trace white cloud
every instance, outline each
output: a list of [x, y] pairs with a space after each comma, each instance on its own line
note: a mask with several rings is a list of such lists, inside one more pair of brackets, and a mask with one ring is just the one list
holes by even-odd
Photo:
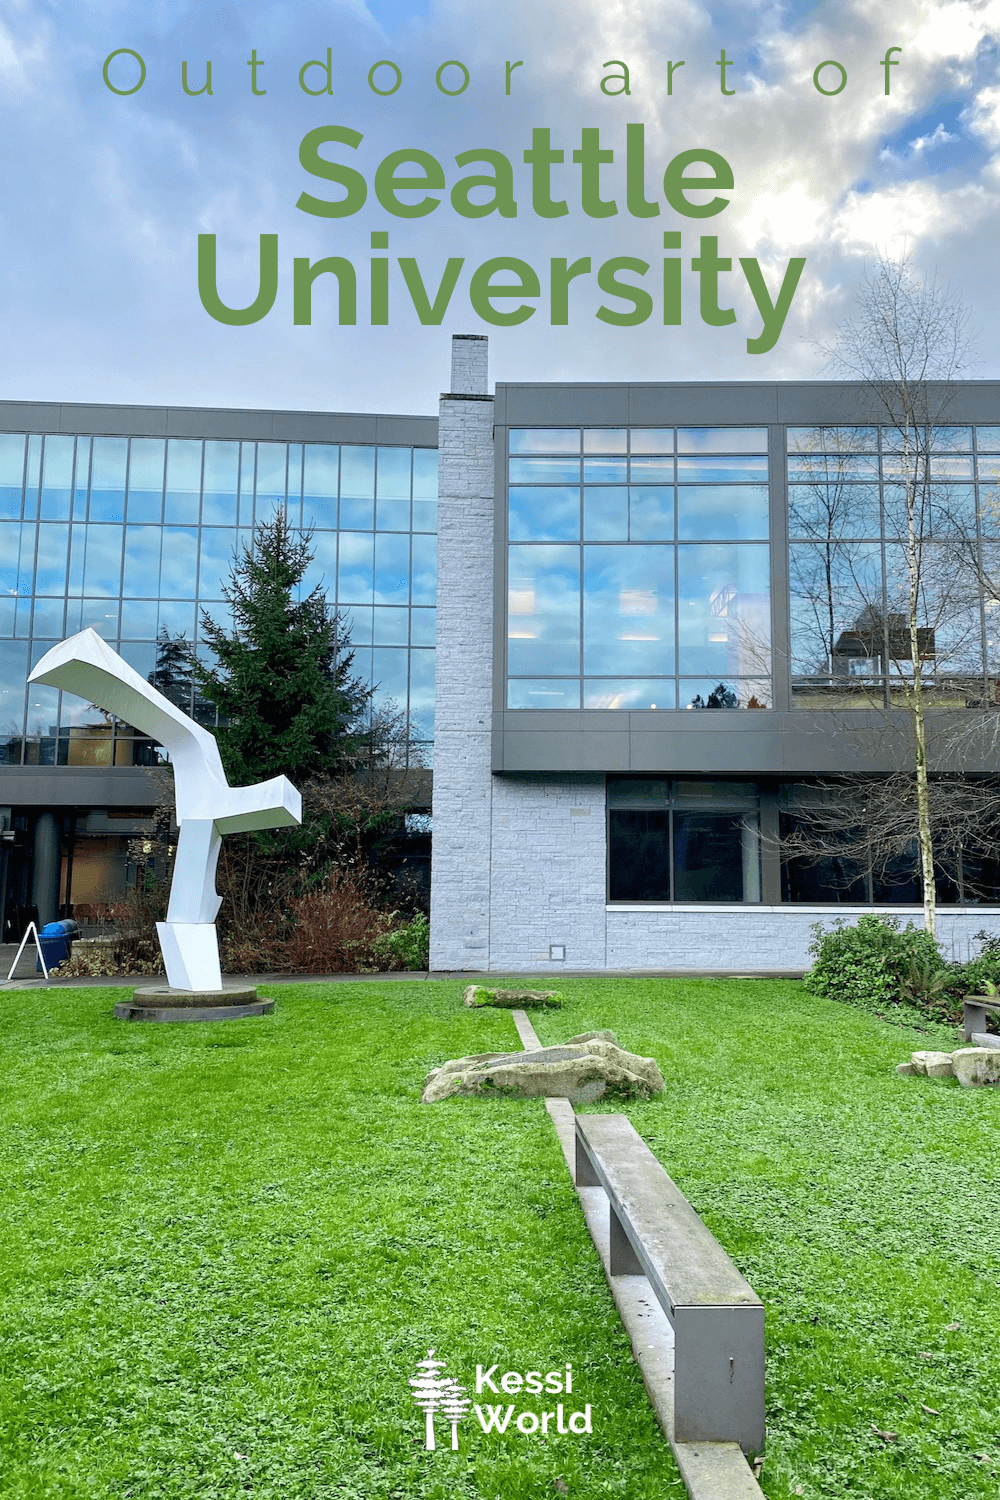
[[[989, 289], [1000, 218], [1000, 81], [971, 67], [984, 38], [1000, 24], [1000, 3], [827, 0], [801, 21], [775, 5], [711, 12], [696, 0], [515, 0], [503, 7], [446, 0], [385, 36], [359, 1], [275, 0], [234, 9], [222, 0], [141, 10], [123, 0], [79, 9], [66, 0], [18, 0], [0, 33], [5, 158], [0, 218], [8, 333], [2, 392], [6, 397], [430, 410], [449, 331], [488, 331], [496, 370], [510, 378], [779, 378], [816, 369], [808, 339], [828, 336], [866, 255], [906, 242], [918, 265], [956, 264], [966, 293], [1000, 345]], [[442, 162], [450, 186], [462, 148], [491, 147], [511, 159], [519, 204], [517, 219], [461, 219], [447, 200], [424, 219], [392, 218], [374, 199], [374, 166], [397, 147], [422, 147]], [[294, 208], [302, 188], [333, 194], [298, 166], [298, 143], [311, 127], [335, 122], [363, 132], [362, 146], [338, 154], [367, 177], [369, 202], [351, 219], [316, 219]], [[275, 309], [263, 322], [241, 330], [212, 323], [196, 298], [195, 249], [198, 232], [218, 233], [220, 285], [252, 301], [260, 233], [279, 233], [282, 277]], [[543, 291], [534, 317], [514, 328], [485, 327], [469, 306], [468, 276], [494, 255], [518, 256], [539, 271]], [[735, 172], [731, 206], [713, 219], [683, 219], [667, 208], [660, 185], [666, 162], [693, 146], [721, 152]], [[359, 270], [359, 325], [331, 323], [332, 295], [318, 281], [312, 327], [291, 323], [291, 259], [346, 255]], [[744, 345], [760, 324], [737, 264], [756, 255], [772, 287], [793, 255], [808, 259], [785, 331], [771, 354], [753, 358]], [[598, 265], [622, 254], [646, 262], [657, 304], [648, 323], [619, 329], [596, 320]], [[441, 327], [419, 326], [394, 261], [409, 254], [435, 286], [449, 255], [466, 259], [454, 300]], [[690, 261], [709, 234], [736, 268], [719, 279], [739, 318], [730, 329], [702, 324]], [[553, 196], [569, 202], [567, 216], [543, 219], [532, 212], [529, 170], [522, 159], [535, 127], [549, 127], [566, 160], [553, 168]], [[602, 168], [602, 196], [619, 204], [615, 217], [589, 218], [580, 204], [581, 129], [596, 128], [616, 159]], [[367, 273], [374, 230], [389, 230], [393, 307], [389, 329], [367, 324]], [[663, 231], [682, 231], [684, 324], [664, 328], [658, 300]], [[101, 62], [124, 38], [145, 56], [150, 76], [140, 95], [116, 99], [100, 83]], [[627, 213], [624, 182], [625, 125], [645, 123], [646, 195], [662, 212], [640, 219]], [[931, 130], [913, 129], [956, 95], [978, 155], [939, 178], [940, 147], [956, 139], [940, 119]], [[593, 271], [572, 283], [570, 325], [552, 327], [548, 313], [549, 260], [590, 256]], [[331, 46], [335, 59], [336, 93], [310, 99], [297, 88], [298, 68]], [[380, 100], [367, 87], [368, 68], [386, 55], [399, 62], [404, 80], [398, 94]], [[213, 58], [213, 98], [187, 98], [180, 89], [180, 59], [200, 67]], [[472, 74], [466, 94], [447, 100], [433, 85], [437, 67], [459, 57]], [[628, 61], [631, 95], [609, 99], [598, 87], [608, 58]], [[844, 93], [824, 98], [812, 84], [815, 67], [836, 58], [848, 74]], [[249, 94], [250, 47], [264, 60], [261, 98]], [[886, 97], [881, 61], [889, 45], [901, 47]], [[717, 60], [724, 45], [733, 64], [724, 98]], [[908, 143], [892, 161], [882, 154], [887, 138]], [[507, 96], [504, 63], [521, 60]]]

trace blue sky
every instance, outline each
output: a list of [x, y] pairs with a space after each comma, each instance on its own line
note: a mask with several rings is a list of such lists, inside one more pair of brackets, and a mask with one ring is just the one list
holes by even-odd
[[[705, 5], [688, 0], [513, 0], [501, 7], [450, 0], [292, 0], [263, 4], [39, 0], [9, 0], [0, 17], [0, 108], [5, 147], [0, 172], [0, 225], [6, 342], [0, 396], [21, 399], [431, 411], [446, 378], [449, 334], [488, 332], [496, 379], [779, 379], [819, 374], [817, 345], [835, 335], [868, 259], [906, 248], [917, 267], [961, 292], [981, 333], [978, 375], [1000, 375], [992, 274], [1000, 217], [1000, 1]], [[368, 199], [349, 217], [315, 217], [295, 207], [302, 192], [335, 197], [335, 189], [302, 170], [298, 144], [311, 129], [335, 124], [359, 132], [360, 145], [323, 148], [363, 174]], [[219, 297], [236, 308], [252, 302], [258, 290], [260, 235], [278, 235], [279, 286], [271, 312], [249, 327], [224, 326], [206, 313], [197, 291], [197, 235], [217, 235]], [[709, 219], [685, 218], [669, 205], [660, 184], [665, 167], [681, 151], [717, 152], [734, 171], [728, 208]], [[375, 197], [375, 169], [390, 152], [418, 148], [442, 164], [447, 184], [434, 211], [418, 219], [391, 214]], [[524, 261], [541, 281], [532, 316], [515, 327], [489, 326], [471, 306], [470, 281], [478, 266], [498, 256]], [[512, 163], [517, 217], [462, 218], [448, 200], [453, 183], [478, 167], [458, 168], [455, 155], [471, 149], [498, 151]], [[348, 260], [358, 275], [358, 324], [338, 324], [335, 278], [315, 281], [311, 324], [293, 323], [293, 261]], [[778, 340], [765, 354], [747, 353], [762, 324], [738, 258], [756, 257], [773, 298], [793, 257], [807, 261]], [[619, 271], [653, 297], [649, 318], [619, 327], [596, 314], [631, 310], [597, 286], [598, 267], [622, 257], [650, 268]], [[553, 167], [553, 199], [568, 203], [561, 218], [534, 213], [526, 151], [542, 127], [567, 160]], [[734, 267], [720, 274], [719, 306], [737, 315], [726, 327], [703, 322], [692, 261], [707, 235]], [[601, 193], [619, 212], [598, 217], [583, 210], [580, 166], [570, 160], [588, 129], [614, 160], [601, 168]], [[433, 299], [450, 260], [463, 262], [441, 324], [421, 325], [398, 260], [413, 261]], [[626, 127], [645, 126], [647, 218], [627, 212], [624, 173]], [[103, 60], [119, 47], [140, 53], [148, 73], [138, 93], [116, 96], [102, 82]], [[551, 262], [588, 258], [591, 266], [571, 283], [567, 324], [551, 322]], [[372, 256], [389, 258], [389, 324], [371, 326], [368, 292]], [[662, 260], [681, 255], [682, 322], [663, 325]], [[299, 69], [331, 48], [333, 92], [309, 96], [298, 84]], [[469, 87], [450, 98], [434, 84], [439, 65], [455, 58], [469, 70]], [[368, 70], [383, 58], [396, 63], [403, 81], [391, 96], [371, 91]], [[846, 74], [843, 92], [823, 96], [813, 85], [813, 69], [833, 59]], [[601, 93], [610, 58], [629, 64], [629, 95]], [[125, 55], [109, 66], [111, 82], [128, 88], [139, 66]], [[212, 60], [213, 95], [184, 95], [181, 62], [198, 89]], [[886, 97], [881, 61], [890, 45], [901, 47]], [[718, 61], [723, 46], [731, 63], [723, 96]], [[680, 250], [663, 250], [663, 232], [681, 234]], [[828, 65], [819, 78], [828, 89], [843, 75]], [[251, 95], [251, 51], [263, 62]], [[371, 234], [389, 234], [388, 250], [372, 249]], [[504, 93], [505, 63], [521, 63]], [[453, 67], [441, 80], [452, 88], [463, 76]], [[316, 88], [326, 75], [317, 67], [305, 77]]]

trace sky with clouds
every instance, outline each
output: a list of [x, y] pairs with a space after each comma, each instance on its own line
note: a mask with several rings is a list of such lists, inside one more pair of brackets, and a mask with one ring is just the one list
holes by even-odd
[[[327, 0], [233, 4], [212, 0], [7, 0], [0, 17], [2, 299], [4, 335], [0, 398], [433, 413], [446, 382], [449, 333], [488, 333], [496, 380], [771, 379], [814, 377], [873, 255], [908, 252], [915, 267], [961, 294], [980, 333], [978, 376], [1000, 377], [1000, 311], [994, 289], [1000, 222], [1000, 0], [862, 0], [704, 5], [694, 0]], [[481, 264], [501, 256], [527, 262], [541, 281], [533, 315], [513, 328], [487, 325], [470, 305], [470, 278]], [[696, 148], [720, 154], [734, 172], [728, 207], [710, 219], [680, 216], [664, 197], [663, 172], [676, 155]], [[321, 152], [361, 173], [367, 201], [351, 215], [318, 218], [295, 207], [303, 192], [333, 200], [341, 190], [300, 166], [299, 143], [309, 131], [334, 124], [360, 133], [359, 146], [326, 144]], [[278, 292], [269, 314], [248, 327], [225, 326], [208, 315], [197, 294], [197, 236], [216, 235], [218, 296], [240, 308], [257, 297], [261, 234], [278, 236]], [[375, 169], [392, 152], [417, 148], [441, 163], [447, 185], [424, 217], [395, 216], [375, 197]], [[455, 156], [475, 149], [502, 153], [512, 163], [517, 216], [460, 217], [448, 197], [458, 179], [490, 168], [456, 165]], [[358, 274], [358, 324], [340, 325], [334, 276], [315, 280], [311, 324], [293, 323], [293, 260], [348, 259]], [[779, 338], [768, 353], [747, 353], [762, 324], [739, 258], [756, 258], [773, 299], [793, 257], [806, 260]], [[631, 309], [597, 285], [599, 267], [620, 256], [648, 264], [648, 273], [620, 272], [652, 294], [652, 315], [634, 326], [613, 326], [595, 314]], [[720, 273], [719, 307], [737, 313], [728, 327], [702, 321], [695, 270], [702, 236], [713, 236], [734, 270]], [[552, 169], [552, 200], [567, 202], [565, 215], [544, 218], [532, 208], [532, 170], [523, 160], [538, 128], [566, 158]], [[398, 260], [414, 260], [432, 301], [450, 259], [463, 262], [441, 323], [421, 325]], [[644, 125], [645, 199], [660, 212], [636, 217], [626, 206], [625, 131]], [[600, 199], [618, 212], [585, 213], [578, 152], [584, 130], [600, 132]], [[114, 94], [101, 77], [105, 59], [120, 48], [140, 54], [147, 74], [138, 92]], [[551, 324], [550, 263], [590, 258], [591, 270], [570, 283], [568, 324]], [[370, 326], [369, 285], [371, 257], [389, 257], [389, 324]], [[663, 256], [681, 256], [682, 322], [663, 326]], [[328, 57], [332, 92], [306, 93], [298, 83], [303, 64]], [[458, 61], [468, 73], [468, 87], [448, 96], [434, 82], [442, 63]], [[139, 78], [139, 64], [124, 52], [107, 66], [110, 82], [125, 90]], [[369, 71], [388, 59], [403, 80], [393, 93], [374, 93]], [[626, 63], [630, 93], [601, 92], [602, 76], [614, 90]], [[882, 58], [899, 47], [887, 97]], [[183, 92], [203, 83], [211, 59], [212, 95]], [[453, 90], [465, 76], [454, 66], [439, 76]], [[384, 67], [370, 75], [385, 90], [397, 76]], [[303, 76], [321, 89], [327, 72], [318, 65]], [[680, 249], [663, 249], [663, 234], [681, 232]], [[388, 249], [371, 249], [371, 234], [388, 232]], [[731, 62], [721, 92], [721, 50]]]

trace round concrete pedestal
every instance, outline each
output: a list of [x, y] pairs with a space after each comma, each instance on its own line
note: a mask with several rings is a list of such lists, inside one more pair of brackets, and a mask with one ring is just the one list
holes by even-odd
[[246, 986], [218, 991], [189, 991], [171, 988], [165, 984], [136, 989], [132, 1001], [115, 1005], [115, 1017], [128, 1021], [179, 1022], [228, 1020], [271, 1013], [274, 1008], [274, 1000], [259, 998], [254, 987]]

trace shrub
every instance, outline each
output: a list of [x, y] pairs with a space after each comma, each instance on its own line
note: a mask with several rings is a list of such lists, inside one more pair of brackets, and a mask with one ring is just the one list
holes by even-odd
[[803, 979], [810, 992], [879, 1013], [893, 1005], [918, 1005], [927, 1012], [941, 1008], [948, 969], [933, 936], [910, 923], [901, 931], [899, 920], [876, 913], [865, 913], [851, 927], [841, 918], [826, 932], [818, 922], [812, 927], [813, 939], [809, 950], [816, 962]]
[[410, 971], [425, 970], [429, 969], [429, 948], [430, 930], [428, 918], [421, 911], [408, 923], [379, 937], [374, 944], [375, 957], [380, 960], [380, 967], [392, 967]]

